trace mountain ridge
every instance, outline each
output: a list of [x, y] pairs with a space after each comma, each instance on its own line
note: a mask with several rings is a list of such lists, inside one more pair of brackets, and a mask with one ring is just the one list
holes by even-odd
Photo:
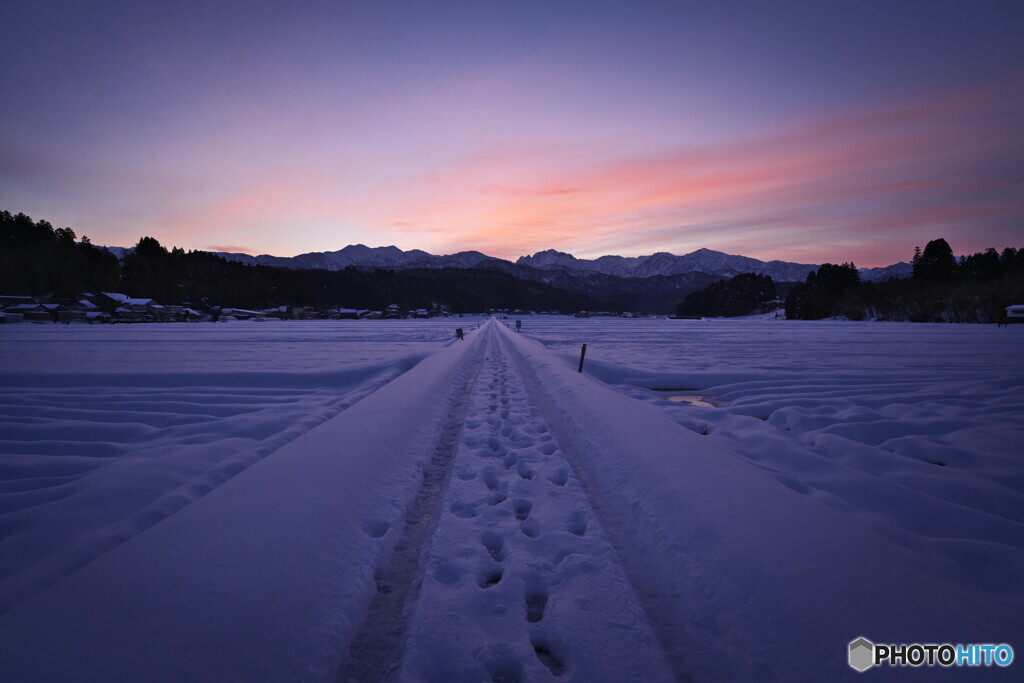
[[[520, 257], [514, 261], [492, 257], [477, 251], [466, 251], [445, 255], [436, 255], [417, 249], [406, 251], [394, 246], [371, 247], [357, 243], [332, 252], [310, 252], [291, 257], [265, 255], [253, 256], [243, 253], [213, 252], [226, 259], [254, 265], [265, 265], [298, 269], [304, 268], [338, 270], [348, 267], [396, 269], [497, 267], [514, 273], [526, 268], [536, 271], [562, 271], [581, 275], [597, 273], [622, 278], [643, 278], [701, 273], [709, 276], [730, 277], [743, 273], [767, 275], [780, 282], [796, 282], [804, 280], [808, 273], [817, 269], [820, 264], [806, 264], [776, 260], [766, 262], [750, 257], [735, 255], [704, 248], [682, 255], [661, 252], [635, 257], [608, 255], [592, 259], [579, 259], [570, 254], [551, 249]], [[912, 270], [909, 263], [901, 262], [885, 267], [859, 269], [862, 279], [869, 281], [908, 276]], [[540, 273], [534, 273], [530, 279], [545, 279]]]

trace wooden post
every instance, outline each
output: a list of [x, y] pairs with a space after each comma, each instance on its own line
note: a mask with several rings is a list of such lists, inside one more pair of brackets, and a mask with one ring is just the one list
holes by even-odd
[[580, 361], [578, 371], [579, 373], [583, 373], [582, 372], [587, 345], [584, 343], [582, 346]]

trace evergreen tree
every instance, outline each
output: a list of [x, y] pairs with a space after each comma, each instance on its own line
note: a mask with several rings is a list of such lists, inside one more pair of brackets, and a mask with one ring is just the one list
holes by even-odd
[[950, 246], [945, 239], [939, 238], [928, 243], [923, 252], [913, 265], [913, 278], [923, 283], [930, 284], [949, 284], [955, 280], [957, 272], [957, 263]]
[[786, 317], [792, 319], [817, 320], [835, 315], [838, 304], [842, 299], [860, 286], [860, 275], [852, 262], [838, 265], [825, 263], [816, 271], [809, 273], [804, 283], [798, 283], [790, 292], [785, 301]]
[[762, 306], [776, 297], [775, 283], [770, 276], [750, 273], [735, 275], [730, 281], [719, 281], [687, 296], [677, 309], [676, 316], [694, 316], [731, 317], [749, 315], [758, 311]]

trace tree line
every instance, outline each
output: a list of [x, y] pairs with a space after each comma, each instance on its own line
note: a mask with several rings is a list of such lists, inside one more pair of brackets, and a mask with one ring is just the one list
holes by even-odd
[[83, 292], [114, 288], [118, 279], [119, 266], [118, 259], [108, 251], [94, 248], [86, 235], [76, 243], [76, 233], [70, 228], [55, 228], [45, 220], [35, 221], [21, 213], [14, 215], [7, 211], [0, 211], [0, 293], [32, 295], [50, 293], [62, 297], [69, 297]]
[[[152, 237], [143, 237], [121, 261], [107, 250], [94, 247], [87, 236], [77, 237], [72, 228], [55, 228], [48, 222], [0, 210], [0, 293], [64, 298], [105, 291], [152, 298], [164, 304], [203, 303], [253, 309], [290, 305], [320, 308], [345, 307], [380, 310], [393, 303], [405, 309], [446, 309], [454, 313], [477, 312], [490, 308], [573, 311], [586, 310], [614, 310], [621, 303], [611, 292], [573, 291], [518, 277], [494, 268], [385, 270], [350, 267], [340, 271], [287, 269], [229, 261], [209, 252], [166, 248]], [[992, 248], [957, 259], [945, 239], [937, 239], [914, 251], [912, 277], [881, 282], [862, 282], [853, 263], [822, 265], [799, 284], [774, 283], [769, 276], [742, 274], [690, 294], [677, 308], [677, 315], [736, 316], [767, 310], [788, 287], [784, 304], [787, 318], [812, 320], [841, 315], [851, 319], [904, 320], [926, 322], [995, 322], [1006, 306], [1024, 302], [1024, 250], [1008, 247], [999, 252]]]
[[381, 310], [393, 303], [407, 310], [444, 308], [454, 313], [480, 312], [488, 308], [571, 311], [604, 309], [608, 303], [594, 296], [562, 290], [538, 282], [526, 281], [494, 269], [428, 269], [392, 270], [349, 268], [339, 271], [290, 269], [233, 262], [208, 252], [166, 248], [153, 237], [143, 237], [121, 261], [107, 250], [94, 247], [84, 235], [79, 242], [71, 228], [54, 228], [47, 220], [34, 221], [26, 215], [0, 211], [0, 293], [64, 298], [105, 291], [127, 293], [132, 296], [152, 298], [163, 304], [210, 304], [257, 310], [285, 305], [321, 308], [344, 307]]
[[[1007, 306], [1024, 302], [1024, 249], [1006, 248], [999, 252], [992, 248], [956, 259], [947, 240], [941, 238], [928, 242], [924, 250], [915, 247], [911, 277], [880, 282], [862, 282], [854, 263], [824, 264], [807, 275], [805, 281], [792, 285], [785, 297], [784, 306], [787, 319], [814, 320], [840, 316], [855, 320], [866, 319], [923, 322], [996, 322]], [[767, 276], [740, 274], [728, 281], [720, 281], [690, 295], [678, 306], [677, 315], [728, 316], [748, 315], [763, 311], [776, 297], [776, 284]]]
[[776, 286], [771, 276], [748, 273], [735, 275], [731, 280], [721, 280], [690, 294], [677, 308], [676, 315], [680, 317], [693, 316], [724, 317], [735, 317], [760, 312], [772, 302], [776, 300]]
[[851, 319], [870, 319], [921, 322], [970, 322], [987, 323], [996, 322], [1007, 306], [1024, 303], [1024, 249], [1008, 247], [998, 253], [993, 247], [977, 253], [956, 258], [946, 240], [941, 238], [929, 242], [923, 251], [916, 247], [912, 261], [913, 273], [910, 278], [861, 283], [847, 291], [835, 301], [832, 314], [845, 316]]

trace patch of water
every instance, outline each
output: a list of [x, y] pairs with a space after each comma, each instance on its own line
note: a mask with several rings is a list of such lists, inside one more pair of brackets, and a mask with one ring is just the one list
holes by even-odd
[[684, 394], [661, 392], [657, 392], [660, 399], [676, 403], [681, 403], [694, 406], [705, 407], [719, 407], [713, 400], [712, 396], [700, 394]]

